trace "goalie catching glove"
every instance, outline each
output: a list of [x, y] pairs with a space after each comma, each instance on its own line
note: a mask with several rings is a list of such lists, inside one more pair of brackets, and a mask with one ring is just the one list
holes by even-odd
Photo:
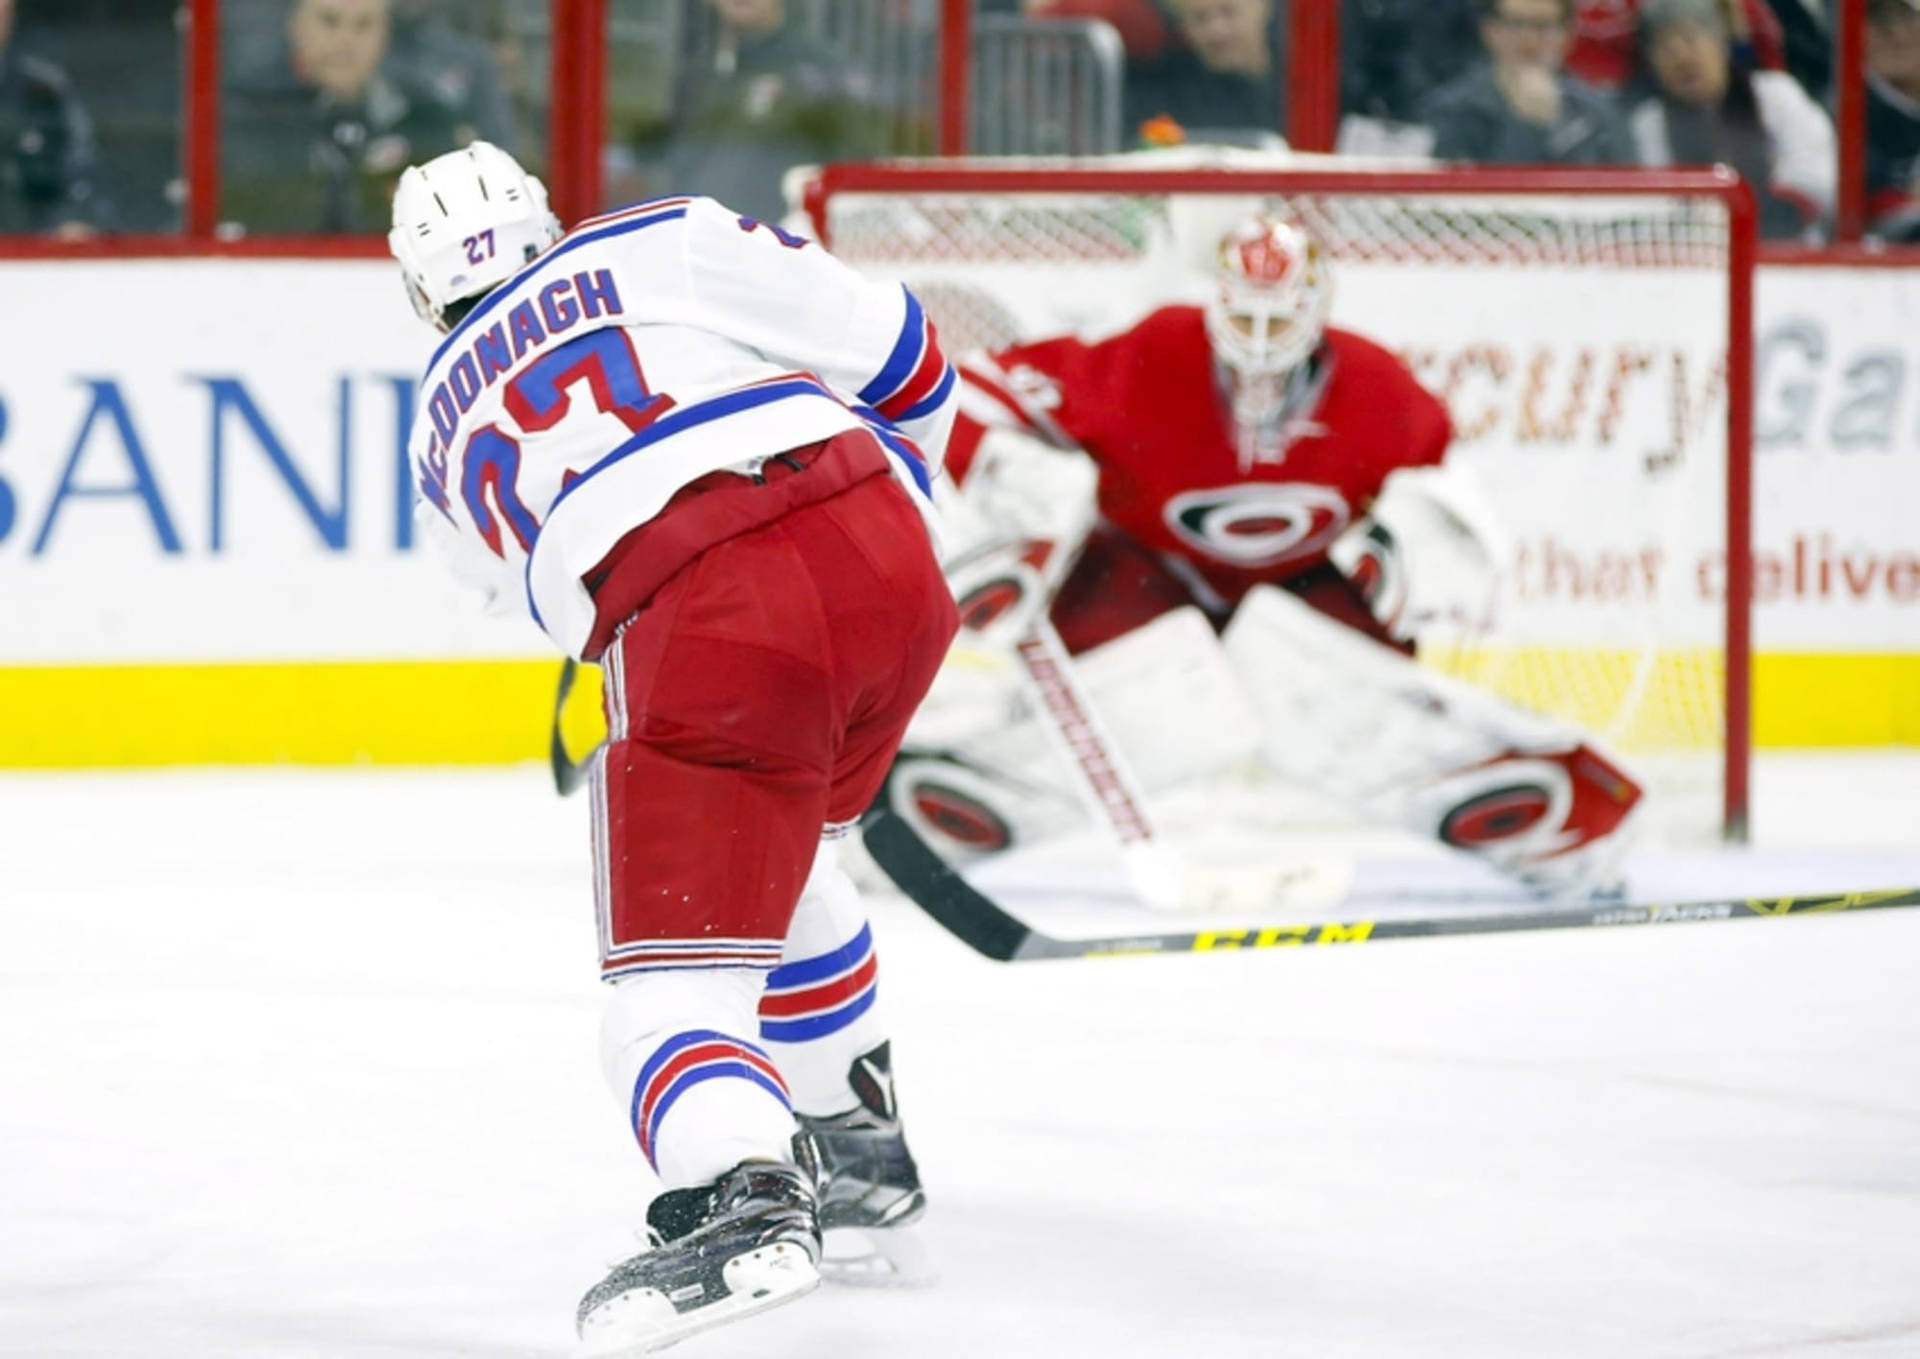
[[1391, 473], [1369, 511], [1344, 531], [1327, 550], [1330, 561], [1351, 581], [1387, 634], [1398, 641], [1409, 642], [1430, 626], [1443, 625], [1474, 634], [1491, 628], [1508, 555], [1508, 538], [1472, 475], [1457, 466], [1404, 467]]

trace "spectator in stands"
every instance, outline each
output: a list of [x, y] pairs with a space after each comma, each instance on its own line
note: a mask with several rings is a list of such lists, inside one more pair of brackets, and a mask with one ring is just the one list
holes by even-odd
[[381, 230], [387, 224], [392, 183], [406, 166], [473, 141], [480, 128], [474, 87], [433, 86], [415, 71], [388, 59], [392, 20], [388, 0], [290, 0], [282, 53], [262, 71], [238, 74], [225, 95], [224, 214], [254, 231], [331, 233]]
[[1827, 103], [1832, 84], [1833, 40], [1829, 0], [1769, 0], [1769, 8], [1781, 28], [1785, 67], [1818, 102]]
[[1184, 48], [1166, 51], [1158, 61], [1129, 70], [1124, 100], [1126, 126], [1136, 134], [1149, 125], [1156, 129], [1147, 139], [1256, 141], [1280, 133], [1282, 125], [1285, 55], [1271, 0], [1168, 0]]
[[1425, 107], [1425, 120], [1435, 132], [1433, 154], [1439, 158], [1505, 164], [1625, 164], [1634, 161], [1634, 148], [1611, 101], [1561, 69], [1569, 43], [1573, 0], [1481, 0], [1481, 30], [1488, 61], [1432, 94]]
[[94, 178], [94, 149], [90, 121], [61, 67], [19, 51], [11, 42], [15, 17], [15, 0], [0, 0], [0, 233], [43, 232], [70, 239], [88, 236], [100, 224], [101, 208]]
[[1342, 113], [1394, 124], [1415, 124], [1419, 119], [1426, 100], [1436, 89], [1466, 73], [1483, 59], [1476, 12], [1468, 0], [1342, 0], [1340, 36], [1342, 60]]
[[1836, 183], [1836, 137], [1829, 116], [1783, 71], [1751, 70], [1736, 61], [1728, 21], [1717, 0], [1644, 0], [1639, 17], [1648, 95], [1632, 109], [1629, 120], [1641, 163], [1652, 167], [1730, 163], [1749, 180], [1760, 200], [1763, 234], [1772, 237], [1808, 236], [1833, 211]]
[[431, 90], [445, 106], [467, 109], [477, 137], [512, 153], [518, 140], [513, 112], [496, 59], [485, 41], [450, 25], [433, 0], [393, 0], [388, 59], [410, 85]]
[[[1567, 58], [1567, 69], [1596, 88], [1611, 90], [1626, 84], [1639, 68], [1639, 14], [1644, 8], [1643, 0], [1576, 0], [1574, 39]], [[1784, 69], [1784, 50], [1781, 25], [1764, 0], [1713, 0], [1727, 31], [1736, 63], [1747, 68]]]
[[[1564, 69], [1592, 88], [1609, 91], [1622, 87], [1638, 68], [1638, 13], [1642, 0], [1574, 0], [1570, 43]], [[1349, 0], [1349, 6], [1403, 3], [1411, 6], [1413, 61], [1444, 83], [1457, 77], [1478, 59], [1477, 44], [1472, 41], [1474, 12], [1481, 0]], [[1718, 0], [1744, 63], [1778, 70], [1783, 64], [1782, 25], [1764, 0]], [[1819, 4], [1822, 0], [1774, 0], [1781, 5]]]
[[846, 56], [790, 19], [783, 0], [710, 0], [720, 25], [711, 56], [691, 69], [667, 135], [664, 157], [645, 183], [653, 191], [706, 194], [750, 216], [777, 222], [785, 212], [780, 180], [794, 164], [872, 156], [886, 149], [887, 126], [871, 79], [850, 66]]
[[1920, 0], [1869, 0], [1867, 36], [1868, 94], [1867, 167], [1870, 231], [1886, 239], [1920, 244]]

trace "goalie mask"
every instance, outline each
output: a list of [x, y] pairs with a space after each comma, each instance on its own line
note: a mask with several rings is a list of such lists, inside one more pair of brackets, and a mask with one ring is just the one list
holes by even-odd
[[477, 141], [405, 171], [395, 190], [389, 248], [401, 266], [409, 297], [417, 313], [441, 331], [449, 329], [444, 313], [453, 304], [480, 295], [506, 281], [561, 237], [561, 225], [550, 209], [542, 181], [526, 172], [510, 154], [487, 142]]
[[1318, 243], [1300, 224], [1262, 215], [1249, 219], [1227, 234], [1219, 248], [1215, 295], [1205, 310], [1205, 323], [1213, 355], [1224, 377], [1243, 462], [1276, 458], [1286, 443], [1280, 428], [1288, 408], [1293, 376], [1319, 347], [1331, 303], [1332, 279]]

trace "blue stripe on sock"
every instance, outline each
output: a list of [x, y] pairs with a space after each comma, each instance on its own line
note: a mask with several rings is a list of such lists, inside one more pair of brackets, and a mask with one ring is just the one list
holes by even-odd
[[872, 940], [869, 925], [863, 924], [859, 933], [847, 945], [823, 955], [780, 966], [772, 971], [765, 986], [769, 991], [793, 989], [812, 984], [852, 970], [858, 966], [872, 950]]

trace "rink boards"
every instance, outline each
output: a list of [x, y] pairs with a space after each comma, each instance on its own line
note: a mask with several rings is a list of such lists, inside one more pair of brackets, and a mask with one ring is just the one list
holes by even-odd
[[[290, 762], [492, 763], [540, 755], [556, 666], [531, 625], [482, 617], [414, 540], [404, 436], [432, 337], [413, 320], [391, 265], [362, 261], [187, 260], [0, 264], [0, 296], [32, 325], [15, 331], [0, 391], [0, 766]], [[1920, 742], [1920, 558], [1911, 531], [1920, 508], [1920, 273], [1889, 269], [1763, 269], [1758, 299], [1755, 736], [1762, 746]]]

